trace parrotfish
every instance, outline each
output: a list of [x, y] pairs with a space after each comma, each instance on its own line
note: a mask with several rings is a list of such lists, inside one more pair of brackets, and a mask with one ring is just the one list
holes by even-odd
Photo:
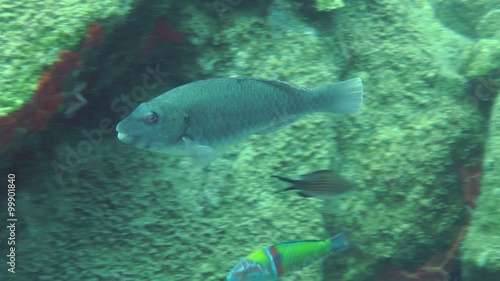
[[302, 175], [300, 180], [294, 180], [278, 176], [272, 176], [293, 185], [281, 191], [297, 190], [299, 195], [303, 197], [314, 197], [326, 199], [334, 199], [350, 193], [353, 189], [353, 185], [339, 174], [330, 170], [320, 170], [309, 174]]
[[274, 132], [310, 113], [323, 112], [342, 114], [353, 114], [359, 112], [363, 99], [363, 86], [360, 77], [341, 82], [312, 88], [302, 88], [282, 81], [247, 78], [215, 78], [190, 83], [173, 89], [147, 102], [142, 103], [128, 116], [117, 125], [118, 139], [141, 148], [164, 152], [168, 154], [190, 156], [203, 166], [207, 166], [213, 159], [217, 150], [255, 134], [266, 134]]
[[346, 232], [344, 231], [331, 238], [323, 240], [306, 240], [285, 242], [261, 249], [254, 252], [235, 265], [226, 277], [226, 281], [259, 281], [274, 280], [286, 274], [304, 267], [329, 254], [346, 250], [349, 248], [345, 238]]

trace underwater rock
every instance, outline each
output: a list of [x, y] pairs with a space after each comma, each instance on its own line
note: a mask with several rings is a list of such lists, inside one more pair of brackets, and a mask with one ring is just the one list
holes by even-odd
[[475, 43], [472, 49], [471, 56], [468, 67], [467, 74], [470, 77], [477, 77], [486, 76], [492, 73], [496, 70], [500, 69], [500, 40], [494, 39], [481, 39]]
[[[73, 71], [81, 69], [83, 65], [82, 60], [83, 54], [103, 41], [103, 30], [96, 20], [111, 17], [121, 18], [128, 13], [133, 1], [115, 1], [106, 2], [90, 1], [78, 3], [71, 1], [51, 1], [20, 3], [0, 3], [0, 19], [3, 23], [0, 31], [6, 39], [2, 46], [2, 55], [0, 61], [1, 68], [0, 73], [0, 107], [0, 155], [10, 149], [15, 149], [22, 146], [26, 139], [25, 134], [44, 130], [53, 116], [62, 106], [64, 98], [63, 92], [67, 78], [72, 75]], [[19, 140], [15, 148], [11, 145]]]
[[500, 235], [500, 208], [498, 208], [498, 199], [500, 195], [500, 128], [500, 100], [496, 99], [492, 111], [483, 165], [481, 193], [477, 202], [477, 207], [473, 214], [472, 223], [468, 230], [462, 249], [462, 275], [465, 281], [490, 280], [500, 280]]
[[484, 15], [479, 22], [476, 27], [476, 31], [477, 35], [481, 38], [492, 38], [500, 40], [500, 9], [496, 9], [498, 10], [493, 10]]
[[30, 100], [38, 86], [43, 70], [59, 60], [59, 54], [66, 50], [75, 49], [86, 35], [88, 26], [97, 19], [107, 18], [113, 16], [120, 18], [126, 15], [134, 1], [113, 0], [109, 1], [86, 1], [82, 2], [49, 0], [36, 2], [12, 3], [3, 1], [0, 5], [0, 19], [3, 23], [1, 27], [1, 32], [5, 40], [2, 44], [2, 56], [0, 56], [0, 64], [2, 68], [0, 75], [0, 92], [4, 94], [0, 95], [0, 116], [5, 116], [19, 108]]
[[[205, 48], [198, 61], [204, 73], [221, 77], [251, 76], [290, 81], [299, 85], [320, 84], [329, 79], [339, 80], [357, 76], [370, 83], [367, 87], [367, 95], [361, 115], [351, 118], [333, 119], [313, 117], [302, 120], [283, 133], [265, 140], [254, 138], [237, 154], [234, 166], [241, 184], [254, 183], [267, 176], [266, 170], [284, 174], [300, 170], [303, 174], [318, 169], [342, 167], [339, 172], [348, 179], [352, 179], [361, 192], [359, 196], [348, 198], [338, 206], [325, 207], [329, 212], [336, 210], [337, 214], [324, 215], [324, 233], [333, 233], [343, 227], [351, 228], [356, 244], [362, 245], [361, 253], [338, 260], [328, 260], [323, 267], [323, 279], [328, 280], [371, 280], [389, 263], [400, 269], [411, 270], [422, 266], [416, 261], [429, 259], [437, 251], [444, 252], [451, 247], [465, 215], [458, 179], [458, 171], [449, 163], [465, 161], [481, 142], [481, 117], [465, 99], [466, 78], [461, 73], [467, 62], [466, 52], [472, 45], [470, 40], [445, 27], [437, 20], [432, 6], [412, 1], [378, 1], [370, 4], [346, 6], [336, 13], [334, 19], [326, 19], [308, 29], [297, 28], [308, 23], [305, 17], [297, 17], [281, 28], [294, 32], [283, 31], [279, 37], [273, 36], [268, 27], [274, 13], [270, 13], [264, 18], [235, 15], [218, 36], [219, 44], [228, 46], [227, 51], [216, 56], [211, 48]], [[254, 184], [244, 188], [236, 187], [259, 203], [270, 188]], [[315, 208], [300, 208], [303, 216], [316, 218]], [[268, 208], [279, 214], [283, 209], [281, 203]], [[293, 214], [297, 205], [288, 206], [285, 212]], [[314, 227], [307, 223], [300, 225], [305, 229]], [[246, 227], [240, 226], [243, 232], [251, 232]], [[323, 163], [318, 167], [318, 156]], [[343, 268], [346, 270], [329, 270], [333, 268]], [[313, 204], [306, 200], [300, 204]], [[276, 11], [271, 4], [269, 11]], [[247, 190], [259, 190], [255, 194]], [[294, 236], [300, 236], [298, 228]]]
[[[130, 67], [146, 41], [159, 13], [180, 26], [190, 43], [188, 63], [180, 65], [166, 59], [176, 83], [198, 80], [202, 77], [257, 77], [290, 81], [300, 86], [319, 85], [360, 76], [366, 83], [366, 100], [360, 114], [354, 117], [310, 116], [272, 135], [256, 136], [227, 150], [211, 164], [209, 174], [193, 168], [190, 161], [156, 154], [120, 144], [113, 134], [102, 134], [98, 145], [78, 156], [78, 147], [89, 143], [77, 127], [54, 132], [49, 148], [56, 155], [38, 164], [36, 173], [25, 172], [18, 177], [28, 179], [19, 197], [25, 229], [19, 232], [21, 262], [19, 270], [28, 276], [25, 280], [196, 280], [219, 281], [243, 254], [275, 242], [299, 239], [327, 237], [348, 228], [357, 249], [306, 268], [289, 277], [302, 280], [373, 280], [389, 266], [408, 271], [419, 267], [437, 252], [444, 252], [451, 247], [465, 215], [456, 163], [463, 163], [482, 141], [482, 120], [474, 106], [465, 101], [466, 78], [461, 74], [467, 63], [462, 53], [471, 47], [471, 41], [440, 24], [426, 1], [368, 1], [362, 5], [348, 5], [332, 13], [320, 13], [310, 9], [279, 11], [267, 1], [243, 1], [225, 13], [222, 21], [211, 2], [175, 1], [175, 9], [161, 9], [147, 1], [135, 1], [145, 5], [121, 30], [106, 36], [102, 56], [96, 59], [100, 87], [119, 97], [142, 85], [141, 66]], [[333, 205], [321, 200], [300, 198], [293, 194], [281, 193], [271, 174], [304, 174], [321, 169], [334, 169], [354, 183], [360, 192]], [[103, 107], [92, 109], [97, 116], [86, 116], [85, 126], [98, 126], [101, 116], [118, 119], [103, 99]], [[284, 19], [295, 18], [278, 30], [280, 36], [272, 36], [272, 11], [286, 12]], [[56, 160], [69, 167], [59, 183], [48, 164]], [[165, 60], [167, 44], [158, 44], [152, 54]], [[142, 28], [143, 39], [130, 38], [130, 32]], [[86, 129], [97, 138], [96, 127]], [[168, 13], [176, 10], [176, 22]], [[276, 113], [278, 117], [287, 117], [285, 111]]]
[[480, 37], [481, 33], [476, 34], [476, 26], [481, 25], [481, 21], [483, 21], [488, 13], [500, 9], [500, 2], [496, 0], [480, 0], [476, 1], [462, 0], [431, 0], [436, 12], [436, 16], [443, 24], [459, 33], [473, 38]]

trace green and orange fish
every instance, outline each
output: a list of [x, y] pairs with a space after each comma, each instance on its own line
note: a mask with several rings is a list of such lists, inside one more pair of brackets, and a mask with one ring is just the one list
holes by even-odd
[[323, 240], [309, 240], [293, 241], [281, 243], [255, 251], [235, 265], [226, 278], [227, 281], [261, 281], [274, 280], [292, 271], [300, 269], [329, 254], [346, 250], [349, 248], [345, 238], [347, 232], [345, 231], [331, 238]]

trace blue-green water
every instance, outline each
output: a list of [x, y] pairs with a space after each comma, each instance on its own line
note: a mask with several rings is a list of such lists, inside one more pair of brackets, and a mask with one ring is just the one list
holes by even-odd
[[[2, 261], [0, 280], [224, 280], [232, 267], [252, 252], [277, 243], [307, 239], [325, 239], [348, 229], [351, 249], [328, 256], [295, 271], [285, 273], [281, 280], [397, 281], [432, 280], [496, 281], [500, 276], [500, 212], [497, 206], [500, 147], [500, 105], [494, 101], [500, 88], [500, 2], [492, 0], [470, 1], [455, 0], [355, 1], [247, 1], [159, 1], [54, 2], [46, 0], [35, 3], [0, 2], [0, 27], [4, 35], [2, 54], [0, 110], [0, 166], [5, 186], [0, 207], [3, 221], [0, 243]], [[285, 81], [301, 87], [314, 87], [360, 77], [364, 86], [364, 101], [360, 113], [353, 115], [311, 114], [272, 134], [256, 135], [221, 149], [209, 167], [199, 168], [191, 159], [139, 149], [119, 141], [114, 127], [139, 105], [179, 85], [216, 77], [251, 77]], [[335, 201], [303, 197], [293, 192], [278, 192], [288, 186], [271, 176], [279, 175], [291, 178], [325, 169], [336, 171], [353, 184], [355, 191]], [[77, 63], [55, 74], [50, 71], [64, 50], [77, 56]], [[41, 88], [42, 79], [55, 86], [59, 80], [62, 88]], [[35, 91], [47, 99], [27, 100]], [[286, 119], [287, 111], [277, 110], [276, 119]]]

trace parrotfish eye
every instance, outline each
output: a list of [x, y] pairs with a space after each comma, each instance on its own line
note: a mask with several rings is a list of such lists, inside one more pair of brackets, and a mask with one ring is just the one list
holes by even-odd
[[153, 112], [150, 112], [145, 115], [145, 119], [144, 119], [146, 124], [152, 124], [156, 123], [156, 122], [158, 118], [158, 117], [157, 113]]

